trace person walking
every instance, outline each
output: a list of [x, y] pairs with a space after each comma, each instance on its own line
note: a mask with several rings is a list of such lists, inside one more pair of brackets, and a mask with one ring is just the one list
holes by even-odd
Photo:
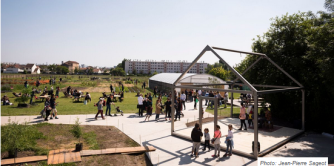
[[140, 94], [138, 98], [138, 102], [139, 116], [143, 116], [143, 108], [144, 110], [143, 105], [143, 100], [144, 100], [142, 96], [142, 94]]
[[201, 136], [202, 138], [203, 134], [200, 128], [198, 123], [196, 123], [195, 126], [192, 131], [191, 136], [193, 143], [192, 151], [191, 156], [192, 158], [195, 155], [196, 158], [198, 158], [198, 153], [201, 141]]
[[211, 156], [214, 157], [219, 157], [220, 155], [220, 142], [221, 144], [220, 140], [221, 136], [220, 126], [218, 125], [216, 125], [216, 128], [214, 133], [214, 137], [212, 141], [214, 142], [212, 142], [214, 145], [214, 150], [215, 148], [214, 155]]
[[186, 96], [184, 92], [182, 90], [182, 93], [180, 97], [183, 107], [184, 105], [184, 110], [186, 110], [186, 105], [185, 104], [186, 100]]
[[110, 84], [110, 88], [111, 94], [113, 92], [113, 88], [112, 84]]
[[158, 121], [159, 121], [159, 116], [161, 112], [162, 107], [161, 106], [161, 100], [159, 97], [158, 100], [156, 102], [156, 109], [155, 114], [156, 112], [156, 116], [155, 120]]
[[233, 140], [233, 132], [230, 130], [232, 130], [232, 126], [230, 123], [228, 126], [228, 135], [226, 135], [226, 139], [225, 141], [226, 145], [227, 149], [226, 147], [226, 152], [223, 157], [230, 156], [232, 156]]
[[197, 100], [198, 97], [196, 92], [195, 91], [193, 96], [194, 104], [194, 110], [197, 110], [197, 106], [198, 98]]
[[54, 94], [51, 94], [50, 105], [52, 109], [52, 113], [50, 119], [53, 119], [53, 117], [56, 119], [58, 119], [57, 115], [57, 111], [56, 106], [58, 103], [56, 103], [56, 99]]
[[105, 120], [105, 118], [103, 116], [103, 98], [100, 98], [98, 102], [97, 101], [96, 105], [98, 109], [98, 111], [95, 117], [95, 120], [97, 120], [97, 117], [99, 113], [100, 113], [103, 120]]
[[[111, 112], [111, 107], [112, 101], [111, 97], [112, 95], [111, 93], [109, 96], [107, 96], [106, 108], [107, 107], [106, 109], [105, 116], [110, 115], [108, 116], [112, 116], [110, 112]], [[109, 109], [109, 114], [107, 114], [108, 112]]]
[[246, 110], [243, 103], [240, 105], [242, 106], [240, 110], [240, 114], [239, 117], [241, 124], [240, 128], [237, 130], [242, 130], [242, 127], [244, 124], [245, 128], [244, 130], [247, 130], [247, 127], [245, 122], [246, 116]]
[[168, 116], [170, 122], [171, 118], [171, 102], [169, 97], [168, 97], [166, 102], [165, 103], [166, 111], [166, 115], [165, 119], [166, 121]]

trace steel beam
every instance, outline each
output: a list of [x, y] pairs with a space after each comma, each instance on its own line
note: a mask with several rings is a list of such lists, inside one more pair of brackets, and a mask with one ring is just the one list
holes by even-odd
[[202, 98], [199, 98], [199, 125], [202, 130], [202, 124], [203, 112], [202, 108], [203, 110], [202, 103]]
[[172, 99], [171, 104], [172, 104], [171, 113], [171, 134], [173, 134], [174, 130], [174, 125], [175, 111], [174, 102], [175, 104], [175, 93], [174, 92], [175, 88], [172, 88], [172, 96], [171, 101]]
[[278, 89], [268, 90], [258, 91], [258, 94], [264, 94], [275, 93], [288, 91], [295, 90], [304, 89], [301, 87], [296, 87], [294, 88], [290, 88], [282, 89]]
[[[231, 118], [233, 118], [233, 106], [234, 96], [232, 91], [231, 96], [231, 116], [230, 114]], [[233, 89], [234, 84], [233, 83], [231, 89]]]
[[[255, 84], [251, 84], [255, 87], [261, 87], [276, 88], [298, 88], [300, 87], [290, 86], [285, 86], [271, 85], [267, 85]], [[241, 86], [246, 84], [238, 83], [233, 83], [236, 85], [241, 85]]]
[[[262, 56], [260, 57], [252, 64], [244, 71], [243, 72], [241, 75], [243, 75], [256, 64], [262, 59]], [[239, 79], [237, 77], [233, 82], [235, 82]]]
[[252, 91], [240, 90], [227, 89], [213, 88], [209, 88], [197, 87], [195, 88], [191, 86], [186, 85], [182, 86], [184, 85], [180, 86], [175, 86], [175, 88], [182, 88], [191, 89], [191, 88], [199, 90], [204, 90], [217, 91], [228, 92], [243, 93], [252, 93]]
[[174, 85], [176, 85], [187, 72], [188, 74], [188, 72], [196, 63], [203, 55], [206, 51], [210, 51], [211, 47], [207, 46], [202, 50], [202, 51], [191, 64], [192, 65], [189, 65], [186, 71], [181, 74], [178, 78], [173, 84]]
[[222, 48], [216, 47], [211, 47], [214, 49], [226, 51], [239, 53], [248, 54], [254, 55], [267, 56], [264, 54], [260, 53], [248, 52], [236, 50]]
[[268, 57], [266, 55], [265, 58], [275, 66], [287, 76], [292, 80], [298, 85], [301, 87], [303, 87], [303, 85], [296, 80], [283, 69], [279, 66], [273, 61]]
[[254, 95], [254, 125], [253, 123], [254, 127], [254, 153], [253, 153], [255, 158], [257, 159], [258, 155], [258, 96], [256, 92], [252, 95]]
[[233, 73], [244, 83], [248, 86], [251, 90], [256, 92], [258, 90], [252, 86], [245, 78], [232, 67], [223, 59], [210, 47], [211, 50], [213, 54], [215, 54], [220, 60], [221, 61], [226, 65], [227, 65], [227, 66], [232, 72]]
[[305, 90], [304, 89], [300, 90], [302, 91], [302, 130], [305, 130]]

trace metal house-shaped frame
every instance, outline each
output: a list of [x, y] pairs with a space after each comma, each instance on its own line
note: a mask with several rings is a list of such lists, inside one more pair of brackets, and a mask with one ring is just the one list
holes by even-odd
[[[294, 90], [301, 90], [302, 94], [302, 109], [301, 113], [302, 117], [302, 131], [306, 130], [305, 129], [305, 93], [303, 85], [301, 84], [279, 66], [267, 56], [265, 54], [259, 53], [241, 51], [222, 48], [216, 47], [210, 47], [208, 44], [195, 59], [173, 84], [172, 87], [172, 105], [174, 105], [175, 98], [174, 89], [177, 88], [183, 88], [194, 89], [209, 90], [227, 92], [231, 92], [231, 98], [233, 98], [233, 92], [238, 93], [251, 93], [254, 97], [254, 110], [258, 110], [258, 95], [272, 93], [282, 92]], [[177, 86], [177, 84], [184, 76], [204, 54], [206, 51], [211, 51], [220, 61], [224, 63], [237, 78], [230, 83], [218, 84], [195, 85]], [[261, 59], [265, 59], [275, 66], [288, 77], [299, 86], [294, 87], [288, 86], [264, 85], [250, 84], [243, 76], [244, 74], [261, 60]], [[241, 53], [251, 55], [259, 55], [258, 59], [252, 64], [241, 74], [228, 64], [215, 50], [221, 50], [231, 52]], [[254, 111], [254, 145], [254, 149], [259, 149], [258, 148], [258, 144], [255, 142], [258, 142], [258, 112]], [[211, 86], [213, 85], [231, 85], [232, 89], [212, 88], [206, 88], [202, 86]], [[235, 85], [245, 85], [250, 88], [250, 91], [240, 90], [234, 90], [233, 87]], [[199, 123], [202, 128], [202, 102], [199, 102]], [[217, 102], [213, 102], [215, 103], [214, 118], [214, 124], [217, 124]], [[258, 91], [255, 87], [263, 87], [274, 88], [276, 89], [264, 90]], [[172, 118], [171, 127], [171, 133], [173, 136], [174, 128], [174, 118]], [[256, 150], [254, 150], [253, 157], [257, 159], [259, 156], [259, 152]], [[233, 99], [231, 101], [231, 118], [233, 114]], [[172, 117], [174, 117], [175, 109], [176, 108], [172, 107]], [[242, 83], [236, 83], [239, 79]], [[207, 97], [201, 97], [200, 100], [204, 99]]]

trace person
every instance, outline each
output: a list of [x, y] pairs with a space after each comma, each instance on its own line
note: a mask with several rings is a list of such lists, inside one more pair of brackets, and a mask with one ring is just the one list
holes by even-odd
[[119, 101], [122, 102], [124, 98], [124, 96], [123, 91], [121, 92], [120, 93]]
[[186, 96], [185, 94], [182, 90], [182, 93], [180, 97], [183, 107], [184, 105], [184, 110], [186, 110], [186, 104], [185, 106]]
[[152, 100], [153, 100], [150, 92], [148, 95], [148, 106], [149, 104], [152, 108]]
[[242, 108], [241, 106], [239, 117], [241, 124], [240, 128], [237, 130], [242, 130], [242, 127], [244, 124], [245, 128], [244, 130], [247, 130], [247, 127], [245, 122], [246, 116], [246, 110], [243, 103], [241, 104]]
[[156, 87], [154, 87], [153, 92], [154, 93], [153, 98], [157, 97], [156, 96], [156, 93], [157, 91]]
[[28, 84], [27, 79], [24, 83], [24, 87], [27, 88], [28, 88]]
[[105, 120], [105, 118], [103, 116], [103, 98], [100, 98], [98, 102], [97, 101], [96, 105], [98, 109], [98, 111], [95, 117], [95, 120], [97, 120], [97, 117], [99, 113], [100, 113], [103, 120]]
[[[110, 112], [111, 112], [111, 102], [112, 104], [111, 97], [111, 93], [109, 96], [107, 96], [106, 108], [107, 107], [106, 109], [105, 116], [110, 115], [108, 116], [112, 116]], [[109, 109], [109, 114], [107, 114], [107, 113]]]
[[112, 84], [110, 84], [110, 88], [111, 94], [113, 92], [113, 88]]
[[59, 97], [59, 93], [60, 89], [58, 85], [56, 88], [56, 95], [54, 96]]
[[56, 119], [58, 119], [57, 115], [57, 111], [56, 106], [58, 103], [56, 103], [56, 99], [54, 94], [51, 94], [50, 107], [52, 108], [51, 112], [52, 110], [52, 114], [50, 118], [51, 119], [53, 119], [53, 117]]
[[35, 89], [33, 87], [32, 90], [31, 95], [30, 104], [32, 104], [34, 96], [35, 96]]
[[103, 92], [102, 94], [103, 98], [107, 98], [106, 92]]
[[52, 79], [50, 77], [49, 84], [50, 86], [52, 83]]
[[[207, 90], [205, 93], [205, 97], [209, 97], [209, 94]], [[210, 100], [206, 99], [205, 100], [205, 106], [209, 105], [208, 104], [208, 101]]]
[[122, 83], [122, 87], [120, 88], [122, 88], [122, 92], [124, 92], [124, 85]]
[[184, 101], [188, 101], [188, 95], [187, 97], [188, 93], [187, 89], [185, 89], [185, 93], [184, 93], [186, 97], [186, 100]]
[[204, 131], [205, 132], [204, 135], [205, 142], [203, 150], [204, 152], [206, 149], [207, 146], [209, 151], [210, 151], [211, 146], [210, 148], [210, 138], [209, 129], [207, 128], [205, 128]]
[[224, 95], [224, 106], [225, 104], [224, 108], [227, 108], [228, 97], [228, 93], [227, 91]]
[[197, 106], [198, 99], [197, 98], [197, 93], [195, 91], [193, 96], [194, 104], [194, 110], [197, 110], [196, 106]]
[[3, 100], [3, 105], [5, 106], [6, 105], [10, 105], [10, 101], [8, 97], [6, 96], [8, 95], [4, 95], [1, 100], [2, 102]]
[[146, 86], [146, 83], [144, 81], [143, 84], [144, 90]]
[[217, 125], [216, 126], [214, 134], [213, 142], [215, 151], [214, 154], [214, 155], [211, 156], [213, 157], [219, 157], [220, 155], [220, 142], [221, 144], [220, 140], [221, 136], [220, 127], [221, 126]]
[[202, 90], [198, 90], [197, 94], [199, 95], [197, 96], [201, 96], [202, 94]]
[[253, 115], [254, 105], [253, 105], [249, 113], [248, 122], [249, 128], [251, 125], [251, 123], [254, 128], [253, 119]]
[[91, 102], [91, 97], [89, 93], [90, 92], [86, 92], [85, 100], [88, 100], [86, 101], [90, 100]]
[[169, 97], [168, 96], [166, 103], [165, 101], [166, 111], [166, 115], [165, 119], [166, 121], [168, 116], [169, 120], [171, 120], [171, 102]]
[[67, 89], [67, 94], [70, 95], [72, 94], [70, 94], [71, 88], [71, 87], [70, 85]]
[[140, 94], [138, 98], [138, 102], [139, 116], [143, 116], [143, 100], [144, 100], [142, 96], [142, 94]]
[[62, 81], [62, 78], [60, 76], [59, 80], [61, 84]]
[[153, 106], [149, 105], [148, 104], [146, 117], [144, 121], [146, 121], [146, 118], [149, 122], [149, 119], [152, 114], [152, 107]]
[[182, 104], [180, 98], [178, 98], [177, 101], [176, 111], [175, 120], [173, 121], [177, 121], [177, 117], [179, 117], [179, 120], [180, 122], [180, 118], [182, 109]]
[[225, 141], [226, 145], [227, 149], [226, 147], [226, 152], [223, 157], [226, 157], [228, 154], [228, 156], [232, 156], [233, 141], [233, 137], [232, 126], [230, 123], [228, 126], [228, 135], [226, 135], [226, 139]]
[[196, 158], [198, 158], [198, 153], [201, 141], [201, 136], [202, 138], [203, 134], [200, 128], [198, 123], [196, 123], [195, 126], [192, 131], [191, 136], [193, 143], [192, 151], [191, 156], [192, 158], [195, 155]]
[[50, 103], [50, 99], [51, 98], [47, 97], [45, 102], [44, 103], [44, 111], [46, 112], [46, 116], [44, 120], [47, 121], [48, 121], [48, 117], [50, 114], [52, 107], [51, 109]]
[[155, 114], [156, 112], [156, 116], [155, 120], [158, 121], [159, 121], [159, 116], [161, 112], [162, 107], [161, 106], [161, 100], [159, 97], [158, 100], [156, 102], [156, 109]]
[[36, 83], [36, 87], [38, 88], [40, 84], [39, 80], [37, 80]]

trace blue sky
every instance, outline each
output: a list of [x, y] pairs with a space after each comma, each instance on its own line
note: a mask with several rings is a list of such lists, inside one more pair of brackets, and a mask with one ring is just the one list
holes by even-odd
[[[277, 1], [269, 0], [206, 0], [106, 0], [1, 0], [1, 61], [5, 62], [58, 64], [62, 61], [72, 60], [83, 64], [95, 66], [116, 66], [123, 58], [132, 59], [153, 59], [158, 61], [163, 60], [186, 60], [190, 62], [199, 54], [206, 45], [247, 51], [251, 51], [252, 39], [268, 30], [270, 23], [270, 18], [292, 13], [324, 10], [323, 6], [324, 0], [281, 0]], [[239, 63], [246, 55], [216, 51], [232, 65]], [[207, 53], [201, 60], [210, 63], [218, 61], [211, 53]]]

